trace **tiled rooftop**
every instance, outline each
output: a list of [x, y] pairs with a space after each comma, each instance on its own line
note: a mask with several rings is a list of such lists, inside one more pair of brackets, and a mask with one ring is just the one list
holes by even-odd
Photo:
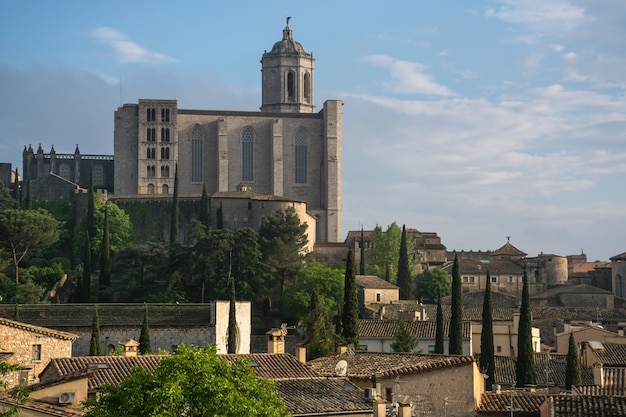
[[[359, 322], [359, 336], [362, 338], [377, 338], [392, 339], [396, 333], [398, 325], [400, 321], [396, 320], [387, 320], [361, 319]], [[434, 339], [436, 336], [436, 321], [429, 320], [427, 321], [407, 321], [406, 323], [409, 331], [420, 339]], [[471, 324], [468, 322], [463, 322], [463, 338], [470, 338]], [[449, 330], [449, 320], [444, 320], [444, 337], [447, 337]]]
[[[626, 366], [626, 344], [602, 343], [603, 349], [592, 349], [599, 362], [606, 366]], [[585, 347], [589, 349], [589, 346]]]
[[[34, 414], [26, 414], [28, 415], [64, 417], [79, 417], [84, 416], [84, 412], [79, 410], [67, 407], [60, 407], [60, 406], [39, 401], [28, 400], [23, 404], [21, 404], [21, 408], [23, 409], [24, 413], [29, 412]], [[12, 398], [3, 393], [0, 393], [0, 403], [2, 403], [10, 406], [17, 405], [16, 401]]]
[[549, 397], [548, 396], [550, 416], [553, 417], [621, 417], [626, 416], [626, 397], [594, 396], [572, 395], [558, 395]]
[[371, 289], [399, 289], [399, 287], [387, 281], [376, 276], [366, 275], [356, 275], [355, 279], [356, 281], [356, 286]]
[[41, 335], [54, 338], [73, 341], [73, 340], [77, 339], [77, 335], [70, 333], [33, 325], [24, 323], [20, 321], [16, 321], [0, 317], [0, 325], [11, 327], [27, 331]]
[[[566, 354], [557, 354], [535, 353], [534, 359], [535, 363], [536, 380], [537, 386], [558, 386], [565, 387]], [[513, 385], [516, 378], [516, 358], [512, 357], [495, 356], [495, 381], [502, 385]], [[581, 366], [581, 371], [582, 385], [593, 385], [593, 370], [589, 367]]]
[[241, 360], [248, 362], [258, 377], [269, 378], [276, 380], [289, 379], [317, 378], [321, 377], [308, 366], [300, 361], [292, 355], [288, 354], [278, 354], [256, 353], [254, 354], [234, 354], [222, 355], [222, 358], [234, 363]]
[[437, 369], [469, 365], [475, 360], [470, 356], [438, 355], [428, 355], [397, 353], [379, 353], [358, 351], [353, 354], [338, 354], [316, 359], [307, 363], [311, 368], [320, 375], [330, 377], [335, 376], [335, 368], [338, 361], [344, 359], [347, 363], [347, 376], [351, 379], [364, 379], [369, 380], [374, 374], [380, 377], [388, 377], [409, 374], [427, 372]]
[[541, 405], [547, 397], [547, 393], [543, 391], [539, 392], [532, 392], [523, 390], [491, 392], [484, 392], [481, 397], [481, 401], [477, 411], [478, 414], [491, 413], [499, 413], [510, 412], [511, 400], [513, 403], [513, 410], [515, 415], [520, 415], [520, 413], [525, 413], [522, 415], [535, 415], [539, 416], [539, 409]]
[[371, 405], [366, 402], [362, 390], [354, 386], [344, 379], [334, 379], [318, 378], [316, 379], [284, 379], [275, 381], [277, 388], [288, 409], [292, 414], [297, 415], [358, 414], [362, 413], [371, 415], [372, 411]]

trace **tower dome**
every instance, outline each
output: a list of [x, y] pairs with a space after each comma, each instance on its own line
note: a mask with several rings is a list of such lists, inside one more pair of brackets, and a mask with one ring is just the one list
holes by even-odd
[[314, 113], [314, 105], [313, 86], [314, 58], [312, 53], [307, 53], [302, 45], [293, 39], [293, 32], [289, 25], [289, 16], [283, 32], [282, 39], [274, 44], [270, 52], [264, 52], [262, 59], [262, 111], [271, 112]]

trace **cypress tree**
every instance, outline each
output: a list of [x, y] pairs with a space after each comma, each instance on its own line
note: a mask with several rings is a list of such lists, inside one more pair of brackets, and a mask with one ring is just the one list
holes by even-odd
[[109, 228], [108, 209], [108, 205], [105, 205], [105, 212], [103, 228], [103, 235], [101, 245], [100, 264], [100, 268], [99, 285], [101, 290], [106, 288], [110, 286], [111, 271], [110, 252], [110, 237]]
[[410, 353], [414, 350], [417, 345], [418, 341], [417, 337], [409, 330], [407, 323], [403, 319], [398, 324], [393, 339], [391, 346], [393, 352], [397, 352]]
[[455, 257], [452, 270], [452, 282], [451, 305], [451, 315], [449, 333], [449, 354], [455, 354], [459, 355], [463, 354], [463, 330], [462, 307], [462, 286], [460, 274], [458, 257], [455, 252]]
[[96, 231], [95, 208], [95, 190], [93, 174], [93, 165], [90, 172], [90, 183], [88, 191], [88, 196], [86, 222], [86, 230], [90, 237], [96, 237]]
[[144, 303], [144, 314], [139, 340], [138, 339], [139, 345], [138, 350], [141, 355], [148, 355], [152, 354], [151, 342], [149, 325], [148, 318], [148, 307], [146, 303]]
[[361, 228], [360, 245], [360, 275], [364, 275], [366, 274], [365, 261], [365, 249], [364, 234], [363, 227]]
[[32, 200], [31, 185], [30, 174], [27, 179], [26, 199], [25, 204], [25, 208], [28, 210], [32, 210]]
[[358, 349], [359, 345], [358, 301], [358, 297], [357, 293], [355, 268], [354, 253], [352, 249], [350, 249], [347, 256], [344, 286], [344, 300], [341, 321], [341, 333], [345, 343], [348, 345], [353, 345], [355, 349]]
[[407, 250], [406, 233], [405, 225], [403, 225], [402, 230], [398, 261], [397, 284], [399, 287], [399, 297], [402, 301], [410, 298], [411, 288], [411, 280], [409, 263]]
[[94, 312], [92, 324], [92, 328], [90, 344], [90, 349], [89, 356], [101, 356], [102, 354], [100, 335], [99, 319], [98, 310], [97, 304], [94, 308]]
[[485, 381], [485, 390], [490, 392], [495, 381], [495, 358], [493, 332], [493, 311], [492, 304], [491, 281], [490, 272], [487, 270], [487, 281], [484, 296], [482, 318], [481, 347], [479, 361], [481, 372], [486, 374], [488, 377]]
[[580, 385], [582, 381], [581, 376], [581, 372], [578, 351], [578, 349], [572, 333], [570, 333], [569, 339], [569, 343], [568, 352], [566, 358], [566, 366], [565, 387], [567, 390], [571, 390], [573, 386]]
[[303, 318], [303, 324], [306, 331], [306, 340], [305, 345], [307, 349], [307, 359], [311, 360], [320, 357], [326, 356], [333, 352], [336, 336], [330, 309], [323, 301], [319, 295], [318, 289], [314, 289], [311, 293], [310, 309]]
[[200, 208], [200, 219], [201, 224], [205, 227], [205, 231], [209, 232], [210, 228], [210, 201], [206, 191], [206, 187], [203, 183], [203, 187]]
[[90, 241], [90, 237], [89, 233], [86, 233], [86, 239], [84, 251], [84, 255], [83, 270], [82, 281], [80, 287], [80, 302], [89, 302], [91, 297], [91, 270], [92, 266]]
[[17, 209], [21, 208], [21, 200], [19, 184], [19, 178], [18, 169], [16, 168], [15, 172], [14, 183], [13, 196], [17, 204]]
[[236, 307], [235, 286], [235, 282], [233, 277], [229, 277], [228, 283], [229, 303], [228, 331], [227, 342], [227, 354], [236, 353], [238, 340], [237, 339]]
[[523, 387], [527, 385], [536, 385], [536, 377], [534, 359], [534, 353], [532, 343], [532, 318], [530, 304], [529, 288], [527, 270], [527, 266], [524, 264], [523, 284], [518, 333], [518, 354], [516, 362], [516, 379], [518, 387]]
[[176, 164], [175, 173], [174, 184], [172, 214], [171, 218], [170, 231], [170, 244], [173, 244], [177, 242], [178, 236], [179, 209], [179, 196], [178, 173], [178, 164]]
[[434, 354], [444, 354], [444, 326], [442, 306], [441, 297], [441, 293], [439, 290], [438, 295], [438, 300], [436, 318], [436, 332], [435, 349]]

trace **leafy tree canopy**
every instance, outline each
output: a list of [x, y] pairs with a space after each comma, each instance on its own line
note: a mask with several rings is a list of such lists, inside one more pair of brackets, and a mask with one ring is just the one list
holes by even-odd
[[[370, 246], [365, 248], [366, 269], [368, 274], [375, 275], [383, 279], [387, 279], [394, 283], [398, 272], [398, 265], [401, 242], [402, 230], [395, 221], [383, 231], [381, 226], [377, 225], [370, 234]], [[410, 276], [416, 276], [419, 259], [414, 257], [414, 242], [411, 235], [407, 233], [406, 246], [406, 250], [408, 255]]]
[[255, 417], [276, 417], [289, 416], [284, 403], [277, 393], [273, 381], [256, 377], [251, 367], [243, 361], [233, 364], [217, 357], [214, 346], [208, 345], [202, 349], [181, 345], [172, 356], [163, 358], [152, 375], [142, 368], [135, 368], [131, 375], [117, 386], [109, 385], [100, 388], [100, 398], [87, 400], [86, 406], [87, 410], [86, 417], [115, 417], [125, 415], [140, 417], [158, 416], [165, 417], [185, 416], [190, 417], [199, 417], [209, 415], [228, 417], [250, 416]]
[[451, 294], [451, 281], [446, 271], [440, 268], [435, 268], [426, 271], [420, 274], [417, 279], [416, 294], [417, 299], [425, 303], [436, 303], [438, 295], [441, 294], [441, 297], [445, 297]]
[[411, 333], [406, 322], [404, 321], [400, 321], [396, 330], [391, 346], [394, 352], [403, 352], [410, 353], [414, 350], [417, 345], [418, 341], [416, 336]]

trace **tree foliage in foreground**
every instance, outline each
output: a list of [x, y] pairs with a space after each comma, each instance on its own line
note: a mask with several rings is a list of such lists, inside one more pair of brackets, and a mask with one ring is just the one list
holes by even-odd
[[135, 368], [129, 377], [116, 386], [108, 384], [100, 388], [100, 397], [86, 401], [87, 417], [112, 417], [123, 416], [146, 417], [158, 416], [163, 417], [199, 417], [209, 415], [227, 417], [249, 416], [254, 417], [275, 417], [290, 416], [277, 392], [273, 381], [256, 377], [251, 367], [242, 360], [234, 364], [220, 358], [216, 353], [214, 346], [208, 345], [203, 348], [197, 348], [181, 345], [173, 355], [163, 358], [152, 375], [142, 368]]
[[410, 353], [414, 350], [417, 345], [418, 341], [417, 337], [409, 330], [407, 323], [403, 319], [398, 324], [391, 346], [394, 352], [399, 352]]
[[449, 332], [449, 346], [448, 353], [461, 355], [463, 352], [463, 335], [462, 286], [460, 274], [459, 263], [456, 253], [455, 256], [452, 271], [452, 284], [451, 307], [451, 314]]
[[358, 310], [358, 298], [356, 282], [355, 262], [353, 250], [349, 250], [346, 265], [344, 284], [344, 298], [343, 309], [341, 319], [341, 334], [346, 344], [351, 345], [355, 348], [359, 348], [359, 333]]
[[527, 266], [524, 266], [523, 283], [518, 334], [518, 354], [516, 362], [516, 379], [518, 387], [523, 387], [529, 385], [536, 385], [536, 376], [534, 358], [534, 352], [532, 342], [532, 321]]

